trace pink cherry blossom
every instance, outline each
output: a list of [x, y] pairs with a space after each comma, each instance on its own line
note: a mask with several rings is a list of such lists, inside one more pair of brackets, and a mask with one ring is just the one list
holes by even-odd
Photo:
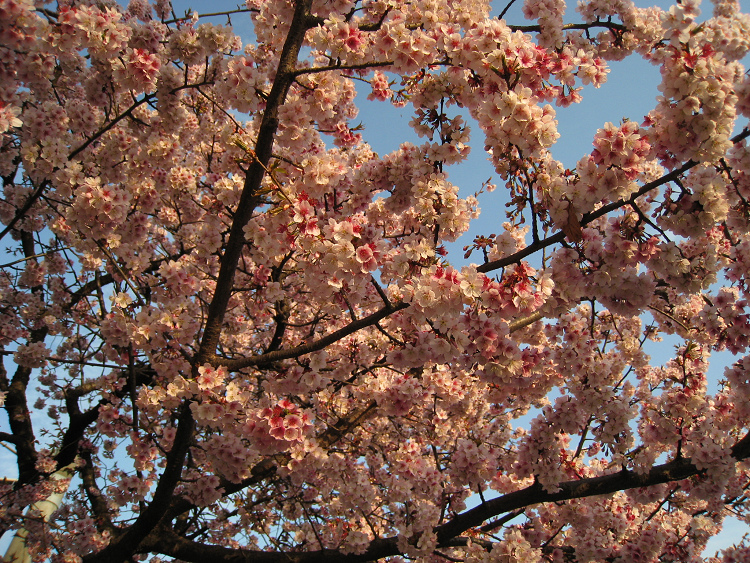
[[[242, 6], [181, 13], [166, 1], [94, 2], [0, 0], [0, 236], [6, 250], [0, 275], [0, 404], [3, 414], [0, 525], [15, 534], [20, 557], [36, 561], [225, 560], [370, 561], [739, 561], [748, 558], [745, 539], [715, 557], [702, 553], [730, 511], [745, 519], [750, 468], [750, 358], [750, 173], [750, 85], [744, 66], [750, 46], [750, 17], [736, 0], [714, 0], [710, 9], [688, 0], [665, 9], [638, 7], [628, 0], [584, 0], [570, 20], [562, 0], [525, 0], [520, 21], [502, 5], [476, 0], [249, 0]], [[557, 120], [574, 104], [583, 104], [629, 56], [657, 66], [662, 77], [647, 116], [606, 116], [591, 139], [565, 139]], [[394, 108], [415, 134], [374, 151], [371, 115], [390, 125]], [[457, 172], [477, 154], [489, 160], [497, 175], [474, 186]], [[582, 147], [574, 168], [556, 159], [558, 142]], [[359, 115], [363, 98], [386, 106]]]

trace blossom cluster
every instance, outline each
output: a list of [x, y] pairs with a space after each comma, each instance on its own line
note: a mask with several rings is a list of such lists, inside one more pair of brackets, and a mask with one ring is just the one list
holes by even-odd
[[[713, 15], [700, 19], [697, 1], [687, 0], [668, 9], [637, 8], [627, 0], [589, 0], [579, 3], [580, 24], [564, 26], [561, 0], [525, 0], [522, 10], [532, 27], [492, 17], [486, 0], [251, 0], [228, 15], [234, 29], [193, 12], [176, 16], [168, 2], [61, 2], [58, 7], [21, 0], [0, 0], [0, 218], [7, 255], [0, 277], [0, 342], [9, 358], [0, 376], [0, 401], [11, 428], [0, 439], [15, 448], [18, 473], [16, 487], [1, 483], [0, 525], [25, 529], [33, 558], [127, 557], [151, 552], [177, 559], [192, 549], [265, 557], [380, 557], [380, 548], [417, 560], [512, 561], [695, 561], [724, 518], [726, 501], [743, 514], [749, 473], [743, 436], [750, 423], [748, 333], [750, 329], [750, 150], [742, 134], [732, 139], [739, 116], [750, 117], [750, 85], [742, 62], [750, 47], [750, 19], [734, 0], [715, 0]], [[558, 115], [607, 80], [609, 61], [641, 55], [661, 69], [660, 95], [649, 115], [602, 125], [573, 170], [554, 158]], [[407, 111], [416, 138], [376, 154], [358, 122], [357, 95]], [[47, 477], [76, 459], [83, 487], [70, 489], [53, 521], [22, 517], [26, 508], [67, 486]], [[471, 245], [480, 264], [455, 261], [451, 247], [485, 208], [505, 204], [508, 215]], [[483, 150], [506, 188], [459, 186], [454, 170], [472, 151]], [[737, 356], [718, 383], [709, 363], [716, 351]], [[651, 485], [590, 496], [591, 483], [617, 487], [630, 478]], [[254, 42], [243, 46], [236, 34], [250, 24]], [[736, 546], [723, 559], [741, 559], [744, 547]]]

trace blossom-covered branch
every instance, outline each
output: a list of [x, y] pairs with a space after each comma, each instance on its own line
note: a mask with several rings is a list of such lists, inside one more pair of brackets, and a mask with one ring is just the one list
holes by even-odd
[[[564, 561], [696, 561], [730, 510], [745, 518], [750, 448], [750, 310], [750, 151], [747, 147], [750, 83], [742, 63], [750, 48], [750, 19], [735, 0], [715, 0], [704, 15], [694, 0], [664, 10], [602, 0], [580, 2], [578, 23], [565, 23], [562, 0], [525, 0], [521, 9], [529, 26], [483, 1], [259, 0], [177, 17], [168, 0], [49, 2], [4, 0], [0, 2], [0, 237], [7, 246], [0, 275], [0, 387], [2, 462], [0, 528], [18, 534], [15, 544], [33, 560], [72, 563], [170, 557], [188, 561], [434, 561], [550, 563]], [[660, 66], [661, 81], [652, 111], [601, 125], [573, 167], [554, 158], [558, 115], [607, 80], [610, 62], [629, 57]], [[418, 138], [376, 153], [368, 142], [368, 116], [358, 116], [360, 97], [406, 113]], [[486, 182], [454, 184], [470, 150], [483, 151], [495, 172]], [[748, 547], [740, 543], [710, 563], [747, 559]], [[456, 257], [451, 246], [473, 226], [476, 238]], [[250, 37], [238, 37], [224, 19], [251, 25]], [[715, 351], [732, 357], [718, 379]], [[61, 507], [51, 516], [37, 508], [61, 497]]]

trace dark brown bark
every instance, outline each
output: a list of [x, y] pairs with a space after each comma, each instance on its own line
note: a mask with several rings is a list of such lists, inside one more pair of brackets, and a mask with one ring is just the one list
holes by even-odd
[[310, 20], [310, 12], [311, 0], [297, 0], [293, 19], [280, 58], [275, 80], [268, 98], [259, 129], [258, 137], [254, 150], [253, 160], [248, 169], [239, 203], [234, 215], [229, 237], [223, 256], [213, 298], [209, 306], [201, 344], [194, 363], [197, 367], [208, 361], [214, 360], [216, 348], [221, 334], [224, 317], [232, 292], [236, 270], [245, 242], [244, 228], [256, 208], [261, 202], [259, 190], [272, 156], [274, 140], [279, 124], [278, 113], [294, 80], [298, 57], [306, 31], [313, 25]]

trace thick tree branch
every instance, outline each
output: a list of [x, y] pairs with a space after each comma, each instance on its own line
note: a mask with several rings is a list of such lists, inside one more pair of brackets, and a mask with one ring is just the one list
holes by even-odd
[[338, 550], [324, 550], [308, 552], [297, 552], [291, 551], [277, 552], [254, 551], [241, 549], [237, 550], [219, 546], [206, 545], [186, 539], [167, 529], [158, 530], [158, 544], [151, 543], [143, 546], [181, 560], [194, 563], [212, 562], [231, 563], [353, 563], [372, 561], [385, 557], [399, 554], [396, 538], [380, 539], [372, 541], [367, 551], [361, 555], [345, 554]]
[[273, 351], [253, 357], [235, 360], [219, 360], [216, 364], [225, 366], [230, 371], [236, 371], [248, 367], [273, 363], [282, 360], [297, 357], [324, 349], [328, 346], [364, 328], [374, 325], [384, 318], [409, 306], [405, 303], [399, 303], [391, 307], [385, 307], [367, 316], [352, 322], [340, 329], [320, 338], [316, 341], [289, 349]]
[[[66, 407], [70, 421], [55, 459], [59, 469], [73, 463], [78, 452], [79, 445], [87, 428], [98, 419], [100, 407], [111, 402], [106, 398], [102, 399], [94, 406], [82, 413], [78, 403], [78, 399], [89, 392], [99, 388], [94, 384], [89, 383], [75, 388], [69, 388], [63, 391]], [[156, 372], [149, 366], [137, 366], [135, 370], [136, 384], [143, 385], [151, 382]], [[130, 389], [124, 386], [116, 391], [113, 395], [120, 398], [126, 395]]]
[[371, 68], [387, 67], [394, 64], [394, 61], [377, 61], [373, 62], [356, 64], [337, 64], [320, 67], [315, 67], [299, 69], [294, 72], [294, 77], [302, 75], [341, 70], [357, 70]]
[[[595, 21], [595, 22], [568, 24], [563, 25], [563, 30], [587, 30], [597, 28], [603, 28], [622, 33], [629, 31], [627, 27], [622, 24], [612, 22], [600, 21]], [[512, 31], [531, 32], [541, 32], [541, 26], [537, 25], [510, 25], [508, 26]]]
[[264, 110], [254, 151], [254, 158], [246, 174], [244, 185], [238, 206], [235, 212], [229, 237], [223, 256], [213, 298], [209, 306], [202, 339], [194, 364], [197, 366], [214, 359], [222, 328], [223, 321], [232, 291], [237, 265], [245, 244], [244, 228], [250, 219], [254, 210], [261, 202], [259, 190], [271, 159], [275, 135], [279, 124], [278, 113], [295, 78], [298, 55], [304, 39], [304, 35], [311, 25], [309, 11], [312, 0], [297, 0], [289, 32], [283, 47], [275, 79]]
[[[39, 475], [36, 465], [37, 458], [36, 445], [36, 440], [26, 395], [33, 368], [19, 364], [9, 384], [4, 366], [0, 361], [0, 391], [6, 392], [5, 405], [8, 416], [8, 421], [16, 448], [18, 472], [18, 478], [17, 487], [35, 482]], [[34, 262], [35, 249], [33, 234], [27, 231], [21, 231], [21, 241], [24, 255]], [[45, 324], [31, 330], [27, 339], [29, 345], [43, 342], [48, 334], [49, 330]], [[32, 294], [42, 294], [43, 289], [40, 285], [31, 288]]]
[[69, 425], [63, 437], [62, 443], [59, 451], [55, 458], [59, 468], [65, 467], [73, 462], [78, 452], [78, 447], [81, 440], [87, 427], [98, 419], [99, 411], [99, 405], [88, 409], [85, 413], [81, 413], [74, 395], [66, 395], [65, 397], [69, 420]]

